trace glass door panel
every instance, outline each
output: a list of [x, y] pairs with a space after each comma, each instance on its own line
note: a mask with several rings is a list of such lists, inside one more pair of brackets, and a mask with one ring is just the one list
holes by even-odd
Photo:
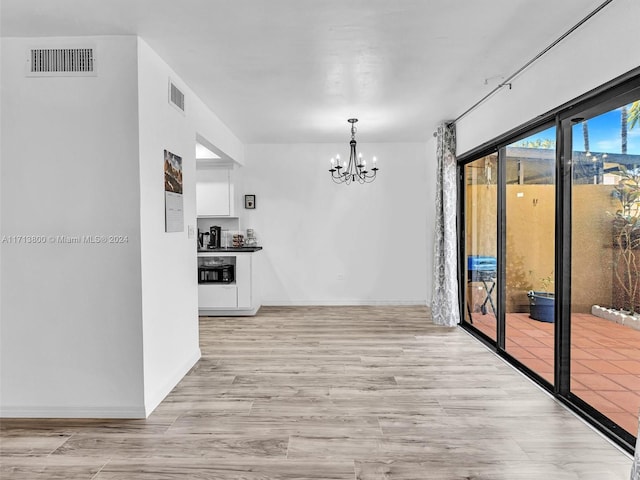
[[638, 414], [640, 405], [640, 254], [640, 102], [637, 101], [576, 123], [572, 127], [572, 183], [571, 314], [571, 367], [570, 390], [576, 395], [599, 411], [632, 435], [638, 431]]
[[505, 351], [553, 385], [554, 379], [554, 272], [555, 256], [556, 168], [556, 129], [553, 127], [508, 145], [505, 150], [505, 174], [506, 180], [505, 203]]
[[496, 321], [497, 305], [496, 301], [497, 255], [497, 153], [479, 159], [464, 166], [465, 190], [466, 251], [465, 286], [465, 306], [464, 319], [490, 338], [496, 340]]

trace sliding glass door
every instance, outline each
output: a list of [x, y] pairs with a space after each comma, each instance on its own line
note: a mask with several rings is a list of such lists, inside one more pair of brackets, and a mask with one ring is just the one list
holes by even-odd
[[463, 325], [491, 344], [509, 360], [627, 449], [634, 445], [640, 411], [640, 75], [561, 108], [521, 129], [480, 147], [477, 154], [461, 158], [461, 204], [462, 258]]
[[504, 268], [505, 272], [505, 349], [511, 356], [550, 383], [554, 384], [554, 307], [556, 179], [556, 128], [552, 127], [509, 144], [502, 150], [505, 166], [505, 219], [503, 231], [505, 250]]
[[464, 287], [465, 297], [463, 317], [465, 321], [470, 323], [492, 340], [496, 341], [497, 317], [497, 241], [497, 154], [490, 154], [464, 166], [465, 198], [464, 215], [467, 234], [465, 240], [466, 257], [464, 267]]
[[572, 178], [571, 195], [571, 300], [570, 391], [631, 435], [637, 432], [640, 403], [640, 250], [640, 98], [632, 97], [630, 101], [605, 110], [599, 109], [566, 121], [570, 122]]

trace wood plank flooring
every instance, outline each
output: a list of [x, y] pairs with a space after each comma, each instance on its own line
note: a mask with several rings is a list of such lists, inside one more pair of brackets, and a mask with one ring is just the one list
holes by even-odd
[[617, 449], [463, 331], [433, 326], [424, 307], [273, 307], [263, 308], [255, 318], [201, 318], [201, 360], [147, 420], [3, 419], [0, 424], [0, 479], [25, 479], [164, 480], [175, 479], [222, 480], [403, 479], [482, 480], [628, 480], [632, 459]]

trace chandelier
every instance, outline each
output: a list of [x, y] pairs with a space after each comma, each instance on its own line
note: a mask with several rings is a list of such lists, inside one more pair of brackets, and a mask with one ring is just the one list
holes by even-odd
[[379, 169], [377, 167], [377, 160], [375, 156], [372, 159], [372, 166], [371, 170], [367, 170], [366, 161], [362, 159], [362, 153], [356, 154], [356, 145], [355, 134], [357, 130], [355, 124], [359, 119], [352, 118], [347, 120], [351, 125], [350, 155], [348, 165], [346, 161], [341, 163], [340, 154], [330, 160], [331, 166], [330, 171], [332, 180], [336, 183], [341, 184], [351, 184], [352, 182], [365, 183], [369, 183], [373, 182]]

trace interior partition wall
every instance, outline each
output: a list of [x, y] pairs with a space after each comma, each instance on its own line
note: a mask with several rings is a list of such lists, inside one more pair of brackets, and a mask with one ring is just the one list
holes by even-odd
[[459, 207], [461, 320], [465, 328], [629, 451], [633, 450], [640, 409], [640, 305], [640, 76], [637, 70], [548, 113], [459, 158]]

